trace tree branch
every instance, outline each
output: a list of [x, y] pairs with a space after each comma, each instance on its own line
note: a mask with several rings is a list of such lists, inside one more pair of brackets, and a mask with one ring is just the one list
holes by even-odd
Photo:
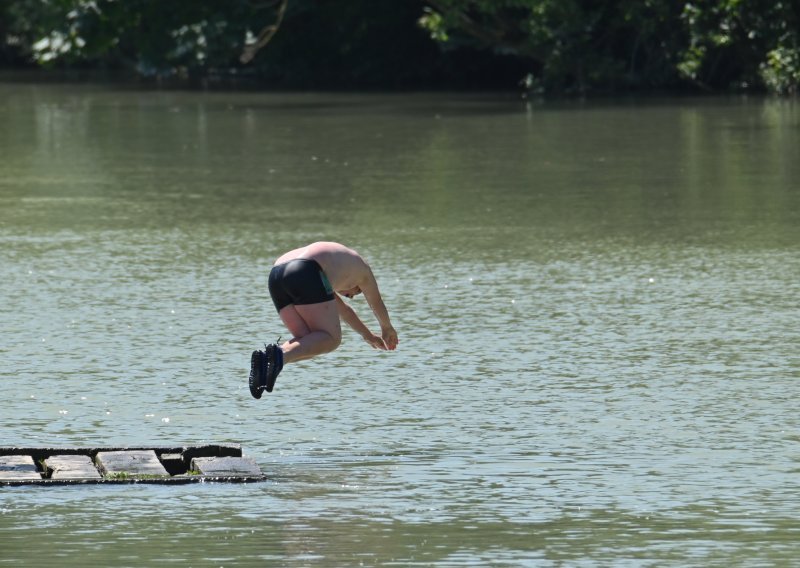
[[288, 3], [288, 0], [281, 0], [276, 20], [273, 24], [267, 26], [262, 29], [255, 43], [244, 46], [243, 52], [240, 56], [240, 62], [246, 64], [251, 61], [259, 50], [266, 46], [278, 30], [283, 20]]

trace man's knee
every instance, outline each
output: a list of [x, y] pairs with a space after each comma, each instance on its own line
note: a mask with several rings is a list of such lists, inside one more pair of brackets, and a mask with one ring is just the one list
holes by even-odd
[[342, 339], [341, 333], [337, 334], [328, 334], [328, 339], [326, 343], [327, 351], [328, 352], [334, 351], [336, 349], [340, 346]]

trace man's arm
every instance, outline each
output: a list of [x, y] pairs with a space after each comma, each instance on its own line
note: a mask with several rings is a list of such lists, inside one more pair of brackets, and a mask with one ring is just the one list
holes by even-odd
[[351, 307], [344, 302], [337, 293], [335, 297], [340, 318], [350, 327], [355, 331], [368, 343], [375, 348], [379, 349], [386, 350], [387, 346], [382, 338], [372, 333], [362, 321]]
[[363, 281], [359, 286], [379, 323], [381, 328], [381, 334], [386, 346], [390, 350], [394, 350], [398, 343], [397, 333], [394, 329], [389, 316], [388, 311], [383, 301], [375, 278], [368, 264]]

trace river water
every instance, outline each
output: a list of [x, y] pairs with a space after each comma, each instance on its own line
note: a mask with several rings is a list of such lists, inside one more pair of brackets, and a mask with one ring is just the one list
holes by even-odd
[[[738, 98], [540, 103], [499, 96], [144, 92], [106, 87], [0, 84], [0, 445], [127, 445], [238, 442], [269, 476], [269, 482], [242, 485], [26, 487], [0, 489], [0, 565], [129, 566], [322, 566], [789, 565], [800, 557], [800, 112], [797, 101]], [[285, 368], [273, 393], [255, 401], [246, 387], [250, 352], [286, 333], [269, 302], [265, 278], [273, 260], [284, 251], [315, 240], [337, 240], [356, 248], [371, 262], [402, 343], [395, 353], [376, 352], [349, 330], [338, 352]], [[371, 324], [367, 302], [357, 297], [351, 304]]]

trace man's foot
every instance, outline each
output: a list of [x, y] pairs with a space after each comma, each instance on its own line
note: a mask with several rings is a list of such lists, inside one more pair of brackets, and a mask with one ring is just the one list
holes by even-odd
[[265, 345], [264, 358], [265, 375], [264, 388], [267, 392], [272, 392], [277, 377], [283, 367], [283, 353], [279, 346], [275, 344]]
[[252, 352], [251, 361], [251, 368], [249, 378], [249, 387], [251, 395], [256, 399], [260, 399], [262, 395], [266, 381], [265, 378], [265, 366], [264, 362], [265, 356], [265, 352], [258, 350]]
[[256, 399], [260, 399], [265, 389], [268, 392], [272, 392], [277, 377], [283, 367], [283, 351], [275, 344], [265, 345], [264, 351], [257, 350], [252, 353], [251, 360], [251, 369], [249, 377], [249, 387], [251, 395]]

